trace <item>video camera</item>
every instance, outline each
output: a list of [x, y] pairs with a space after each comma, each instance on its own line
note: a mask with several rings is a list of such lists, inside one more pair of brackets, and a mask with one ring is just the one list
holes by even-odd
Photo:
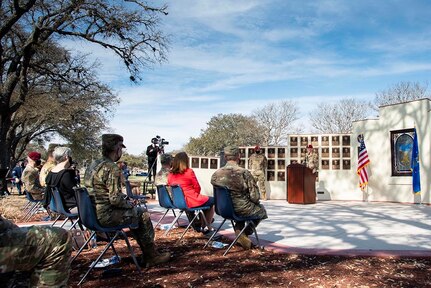
[[165, 145], [169, 145], [169, 142], [167, 141], [163, 138], [162, 138], [158, 135], [154, 138], [156, 139], [155, 143], [156, 142], [155, 144], [158, 144], [160, 150], [164, 150], [163, 149]]

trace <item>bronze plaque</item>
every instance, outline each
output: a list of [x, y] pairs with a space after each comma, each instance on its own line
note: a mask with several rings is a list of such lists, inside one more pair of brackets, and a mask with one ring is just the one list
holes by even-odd
[[340, 158], [340, 148], [332, 148], [332, 157], [335, 158]]
[[285, 160], [278, 160], [277, 163], [277, 168], [278, 170], [282, 170], [284, 171], [286, 167], [285, 168], [286, 164], [285, 166]]
[[349, 160], [343, 160], [343, 170], [350, 170], [351, 168], [351, 161]]
[[342, 145], [345, 146], [350, 146], [350, 136], [345, 135], [345, 136], [342, 137]]
[[285, 148], [278, 148], [277, 150], [278, 158], [285, 158]]
[[337, 146], [341, 145], [340, 144], [340, 136], [332, 136], [332, 145]]
[[199, 158], [192, 158], [191, 161], [191, 167], [194, 168], [199, 168]]
[[332, 160], [332, 169], [335, 170], [339, 170], [340, 168], [340, 160]]
[[321, 160], [321, 166], [323, 170], [329, 170], [329, 160]]
[[290, 156], [291, 158], [296, 157], [298, 157], [298, 148], [290, 148]]
[[308, 137], [300, 137], [301, 145], [302, 146], [307, 146], [308, 144]]
[[344, 147], [342, 150], [343, 159], [344, 158], [350, 158], [350, 148]]
[[275, 169], [275, 160], [268, 160], [268, 167], [266, 168], [271, 169]]
[[329, 137], [327, 136], [322, 136], [322, 146], [329, 146]]
[[329, 148], [322, 148], [322, 157], [327, 158], [329, 158]]
[[218, 167], [218, 159], [211, 159], [210, 162], [210, 169], [217, 169]]
[[307, 152], [307, 148], [301, 148], [301, 156], [300, 154], [301, 159], [304, 158]]
[[277, 171], [277, 180], [280, 181], [285, 181], [285, 172], [283, 171], [284, 172], [279, 171], [278, 173]]
[[318, 147], [318, 137], [316, 136], [312, 136], [311, 139], [311, 145], [314, 147]]
[[209, 167], [208, 164], [208, 159], [206, 158], [201, 158], [201, 169], [207, 169]]
[[291, 136], [290, 139], [290, 146], [298, 146], [298, 137]]
[[275, 158], [275, 148], [268, 148], [268, 158]]
[[270, 181], [275, 181], [275, 172], [273, 171], [267, 171], [267, 180]]
[[242, 159], [240, 160], [238, 165], [243, 168], [245, 168], [245, 161], [246, 160]]
[[240, 157], [241, 158], [245, 158], [245, 153], [246, 149], [245, 148], [241, 148], [239, 149]]

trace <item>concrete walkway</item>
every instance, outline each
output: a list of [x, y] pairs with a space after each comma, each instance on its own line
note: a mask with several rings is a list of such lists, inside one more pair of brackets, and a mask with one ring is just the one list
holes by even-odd
[[[261, 241], [266, 249], [281, 252], [321, 255], [374, 256], [408, 256], [431, 257], [431, 206], [422, 205], [378, 202], [356, 202], [324, 201], [313, 204], [303, 205], [293, 204], [280, 200], [270, 200], [263, 203], [268, 213], [268, 219], [262, 221], [257, 230]], [[153, 221], [157, 221], [164, 210], [155, 201], [147, 205], [152, 214]], [[234, 234], [230, 224], [226, 222], [221, 233], [229, 238], [233, 238]], [[218, 215], [214, 227], [218, 226], [222, 220]], [[169, 223], [173, 219], [170, 217], [165, 223]]]

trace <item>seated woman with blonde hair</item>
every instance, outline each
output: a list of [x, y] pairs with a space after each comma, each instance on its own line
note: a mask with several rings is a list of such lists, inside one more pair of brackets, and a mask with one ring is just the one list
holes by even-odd
[[[210, 209], [204, 210], [205, 218], [208, 225], [208, 229], [211, 230], [211, 223], [213, 222], [214, 210], [214, 198], [212, 197], [201, 194], [201, 188], [194, 172], [189, 166], [189, 157], [185, 152], [181, 152], [176, 154], [174, 158], [172, 163], [172, 167], [171, 171], [168, 176], [168, 185], [179, 185], [182, 189], [184, 193], [186, 203], [189, 208], [194, 208], [204, 206], [210, 206]], [[201, 223], [202, 231], [205, 227], [205, 222], [201, 218]]]

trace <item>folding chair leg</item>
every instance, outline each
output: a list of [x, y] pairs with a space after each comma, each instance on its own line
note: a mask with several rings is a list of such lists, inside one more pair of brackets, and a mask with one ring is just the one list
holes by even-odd
[[54, 221], [51, 225], [51, 227], [54, 227], [56, 223], [59, 219], [61, 216], [62, 215], [58, 215]]
[[127, 235], [123, 232], [125, 231], [121, 231], [121, 233], [126, 243], [133, 260], [136, 266], [138, 272], [141, 273], [141, 268], [139, 264], [132, 248], [129, 241]]
[[258, 235], [256, 229], [256, 228], [253, 223], [254, 222], [250, 222], [250, 225], [256, 238], [258, 247], [261, 249], [265, 248], [262, 246], [261, 246]]
[[223, 219], [223, 221], [222, 222], [211, 236], [204, 246], [203, 249], [205, 249], [215, 236], [219, 231], [224, 224], [226, 220], [227, 219]]
[[180, 213], [178, 215], [171, 224], [164, 234], [164, 236], [168, 236], [167, 235], [171, 229], [174, 223], [177, 222], [178, 222], [178, 220], [182, 214], [183, 212], [184, 211], [180, 211]]
[[73, 262], [80, 254], [94, 236], [95, 234], [96, 236], [96, 232], [94, 230], [90, 235], [88, 239], [86, 241], [80, 248], [77, 253], [72, 259], [71, 262]]
[[237, 241], [239, 238], [244, 232], [248, 226], [249, 223], [247, 221], [245, 225], [244, 226], [244, 227], [236, 237], [233, 242], [232, 242], [228, 248], [224, 253], [223, 256], [225, 256]]
[[159, 220], [154, 227], [155, 230], [156, 228], [161, 222], [165, 217], [169, 211], [171, 209], [166, 209], [165, 213], [164, 214]]
[[[201, 211], [200, 209], [198, 213], [195, 214], [194, 218], [190, 222], [184, 231], [181, 235], [179, 239], [177, 241], [178, 244], [182, 239], [185, 234], [197, 218], [199, 214], [200, 210]], [[182, 210], [181, 213], [183, 212]]]

